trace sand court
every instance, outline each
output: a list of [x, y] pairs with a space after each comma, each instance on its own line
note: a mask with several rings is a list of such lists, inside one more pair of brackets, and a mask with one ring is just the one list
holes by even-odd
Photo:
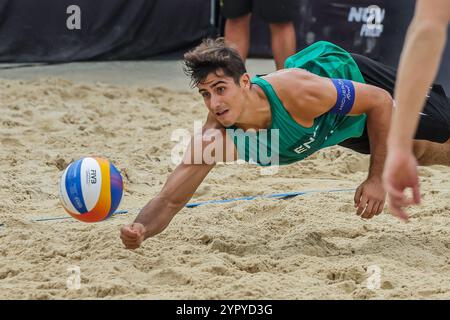
[[[353, 192], [307, 194], [284, 200], [263, 198], [182, 209], [163, 233], [146, 241], [141, 248], [134, 251], [125, 250], [119, 236], [120, 227], [132, 221], [141, 207], [158, 193], [168, 174], [176, 167], [171, 162], [171, 151], [177, 142], [170, 139], [173, 131], [182, 128], [192, 131], [194, 122], [205, 119], [206, 111], [200, 95], [189, 87], [179, 64], [154, 62], [74, 64], [0, 70], [0, 234], [0, 298], [5, 299], [382, 299], [450, 299], [450, 172], [448, 167], [438, 166], [420, 168], [423, 205], [411, 208], [411, 223], [404, 224], [385, 212], [369, 221], [357, 218], [353, 204]], [[259, 167], [250, 164], [218, 165], [208, 176], [193, 197], [192, 202], [309, 190], [354, 189], [366, 176], [370, 158], [340, 147], [334, 147], [321, 151], [302, 162], [280, 168], [276, 175], [261, 175]], [[58, 201], [58, 182], [64, 168], [74, 160], [90, 155], [108, 158], [120, 171], [125, 181], [125, 193], [120, 209], [129, 211], [101, 223], [87, 224], [72, 219], [33, 221], [40, 218], [68, 217]], [[269, 71], [272, 61], [249, 60], [250, 70], [253, 74]], [[80, 268], [80, 289], [68, 289], [69, 268]], [[378, 284], [374, 285], [373, 269], [377, 273]]]

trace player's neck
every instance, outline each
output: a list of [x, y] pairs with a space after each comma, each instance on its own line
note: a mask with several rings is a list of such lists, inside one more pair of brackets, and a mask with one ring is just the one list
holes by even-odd
[[272, 117], [270, 104], [266, 96], [259, 86], [253, 85], [251, 89], [248, 93], [248, 102], [245, 106], [242, 113], [237, 122], [236, 126], [245, 130], [249, 129], [253, 129], [257, 130], [262, 129], [266, 129], [270, 127]]

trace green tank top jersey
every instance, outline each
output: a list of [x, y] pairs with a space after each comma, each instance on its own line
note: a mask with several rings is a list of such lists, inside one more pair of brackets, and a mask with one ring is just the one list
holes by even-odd
[[[323, 148], [335, 145], [349, 138], [361, 136], [365, 127], [366, 115], [352, 116], [344, 116], [328, 112], [315, 119], [313, 126], [309, 128], [301, 126], [290, 115], [285, 108], [272, 87], [267, 81], [259, 77], [254, 77], [251, 82], [261, 87], [268, 99], [271, 107], [272, 119], [270, 127], [266, 130], [250, 130], [244, 131], [233, 126], [227, 128], [227, 133], [233, 140], [237, 148], [239, 158], [251, 163], [256, 163], [263, 166], [276, 165], [286, 165], [303, 159]], [[356, 63], [347, 51], [329, 42], [321, 41], [310, 46], [287, 59], [285, 63], [285, 68], [301, 68], [323, 77], [349, 80], [364, 83], [363, 77]]]

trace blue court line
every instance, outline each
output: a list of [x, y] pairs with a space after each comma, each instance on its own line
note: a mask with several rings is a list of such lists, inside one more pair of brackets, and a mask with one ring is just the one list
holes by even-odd
[[[272, 198], [279, 199], [287, 199], [301, 195], [309, 194], [314, 193], [333, 193], [354, 191], [356, 190], [354, 188], [350, 189], [341, 189], [319, 190], [311, 190], [294, 192], [282, 193], [276, 193], [272, 194], [233, 198], [217, 200], [212, 200], [200, 202], [189, 203], [184, 206], [188, 208], [193, 208], [204, 205], [213, 204], [218, 204], [234, 202], [239, 201], [248, 201], [250, 200], [267, 198], [268, 199]], [[40, 218], [32, 220], [37, 222], [58, 220], [73, 219], [71, 216], [67, 216], [63, 217], [45, 218]], [[117, 210], [113, 215], [123, 214], [127, 214], [129, 212], [126, 210]], [[0, 224], [1, 228], [4, 224]]]
[[188, 208], [192, 208], [203, 205], [209, 204], [226, 203], [245, 200], [243, 201], [253, 200], [259, 198], [269, 198], [286, 199], [301, 195], [313, 193], [329, 193], [344, 192], [355, 191], [355, 189], [333, 189], [329, 190], [312, 190], [295, 192], [281, 193], [272, 194], [266, 195], [251, 196], [245, 197], [232, 198], [219, 200], [213, 200], [201, 202], [193, 203], [189, 203], [185, 206]]

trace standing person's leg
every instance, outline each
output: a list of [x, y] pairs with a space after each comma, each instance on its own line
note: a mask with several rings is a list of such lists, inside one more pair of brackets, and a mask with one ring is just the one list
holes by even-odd
[[250, 24], [251, 14], [248, 14], [241, 17], [231, 19], [227, 19], [225, 25], [225, 39], [226, 43], [236, 48], [244, 61], [244, 63], [248, 55], [250, 40]]
[[252, 0], [223, 0], [222, 7], [222, 15], [226, 18], [224, 34], [226, 43], [237, 49], [244, 61], [247, 57], [250, 44], [250, 27], [252, 4]]
[[450, 145], [448, 140], [446, 143], [439, 143], [423, 140], [413, 140], [413, 152], [420, 166], [441, 165], [450, 166]]
[[271, 46], [277, 70], [278, 69], [283, 69], [286, 58], [296, 53], [297, 48], [295, 27], [293, 22], [298, 11], [298, 0], [280, 0], [276, 1], [270, 0], [257, 0], [253, 2], [255, 7], [254, 12], [260, 15], [265, 21], [269, 23], [269, 27], [271, 32]]
[[292, 22], [288, 22], [286, 23], [273, 23], [269, 24], [271, 32], [271, 45], [274, 58], [277, 70], [284, 68], [284, 63], [287, 58], [292, 55], [296, 53], [296, 35], [294, 26]]

